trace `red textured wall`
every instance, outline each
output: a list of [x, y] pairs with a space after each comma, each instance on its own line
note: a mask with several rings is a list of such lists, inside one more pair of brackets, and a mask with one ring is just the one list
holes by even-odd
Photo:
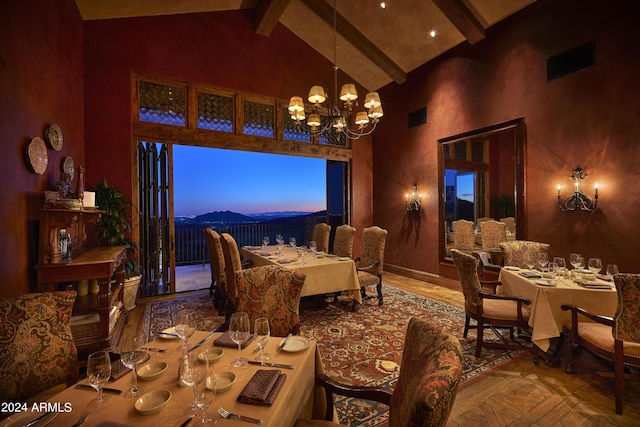
[[[541, 0], [502, 23], [488, 29], [486, 40], [472, 46], [465, 44], [447, 53], [440, 59], [411, 73], [407, 83], [401, 86], [391, 85], [381, 91], [386, 113], [385, 120], [374, 140], [374, 221], [390, 230], [385, 262], [435, 274], [447, 270], [440, 265], [438, 232], [437, 143], [438, 139], [524, 116], [527, 132], [526, 167], [525, 176], [528, 220], [526, 231], [528, 239], [551, 243], [551, 255], [568, 257], [571, 252], [579, 251], [586, 257], [601, 257], [604, 264], [617, 263], [624, 272], [640, 272], [640, 229], [636, 219], [640, 203], [637, 161], [640, 157], [640, 58], [640, 28], [635, 22], [638, 10], [637, 2], [628, 0], [607, 4], [592, 0], [577, 3]], [[556, 184], [571, 184], [567, 178], [575, 166], [583, 166], [590, 175], [586, 188], [590, 193], [596, 180], [600, 185], [600, 205], [596, 212], [560, 212], [557, 206]], [[591, 40], [596, 42], [595, 66], [546, 82], [546, 58]], [[428, 195], [419, 219], [411, 226], [400, 197], [415, 180]], [[428, 123], [417, 128], [406, 129], [407, 113], [423, 106], [427, 107]]]
[[[43, 206], [43, 191], [52, 189], [59, 178], [64, 157], [71, 156], [77, 166], [84, 164], [84, 104], [82, 47], [83, 35], [80, 16], [73, 0], [22, 0], [0, 2], [0, 145], [2, 152], [0, 159], [0, 238], [0, 296], [13, 295], [35, 290], [35, 266], [37, 258], [39, 209]], [[44, 137], [46, 130], [52, 122], [60, 125], [65, 143], [60, 151], [47, 149], [48, 164], [44, 175], [34, 174], [27, 160], [26, 151], [28, 143], [36, 136]]]

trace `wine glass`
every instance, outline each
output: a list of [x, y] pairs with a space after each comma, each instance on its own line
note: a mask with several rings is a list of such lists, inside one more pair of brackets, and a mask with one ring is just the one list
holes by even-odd
[[256, 342], [260, 350], [260, 356], [258, 357], [262, 362], [263, 365], [265, 361], [270, 359], [270, 355], [265, 353], [264, 352], [265, 347], [269, 340], [270, 334], [269, 322], [267, 318], [256, 318], [254, 325], [254, 332], [256, 336]]
[[576, 259], [577, 267], [578, 270], [582, 270], [584, 268], [585, 264], [584, 257], [580, 256], [579, 255]]
[[615, 264], [608, 264], [606, 270], [607, 276], [610, 281], [612, 281], [614, 275], [619, 273], [618, 268], [619, 267]]
[[314, 257], [317, 255], [317, 246], [316, 242], [312, 240], [312, 241], [309, 242], [309, 249], [311, 250]]
[[199, 359], [196, 354], [187, 352], [181, 356], [180, 377], [182, 383], [192, 388], [193, 396], [194, 400], [190, 410], [195, 411], [198, 407], [198, 386], [205, 382], [207, 371], [208, 362], [205, 358], [204, 362], [199, 361]]
[[573, 269], [578, 269], [580, 264], [579, 261], [579, 260], [581, 257], [582, 256], [578, 253], [571, 253], [570, 258], [570, 264], [575, 268]]
[[263, 237], [262, 246], [262, 251], [263, 253], [267, 253], [267, 248], [269, 244], [270, 239], [269, 236], [265, 236]]
[[296, 243], [296, 238], [294, 237], [290, 237], [289, 242], [290, 246], [295, 249], [296, 245], [297, 241]]
[[545, 252], [539, 252], [537, 255], [537, 260], [541, 267], [541, 271], [545, 271], [547, 265], [549, 261], [548, 258], [548, 254]]
[[196, 327], [196, 323], [195, 314], [192, 310], [179, 310], [176, 316], [175, 325], [175, 329], [176, 333], [181, 339], [184, 343], [176, 350], [186, 352], [189, 347], [188, 343], [188, 339], [192, 336], [195, 331]]
[[306, 263], [304, 259], [305, 255], [305, 250], [303, 249], [298, 249], [297, 254], [300, 265], [305, 265]]
[[89, 355], [87, 362], [87, 374], [88, 382], [98, 393], [98, 397], [89, 403], [89, 409], [95, 409], [100, 408], [107, 404], [111, 400], [111, 396], [103, 396], [102, 391], [104, 384], [107, 383], [111, 375], [111, 363], [109, 353], [106, 351], [98, 351]]
[[214, 364], [212, 363], [207, 363], [205, 370], [206, 370], [205, 379], [201, 388], [197, 393], [196, 404], [202, 411], [202, 417], [199, 419], [194, 417], [195, 425], [200, 425], [204, 426], [216, 424], [217, 422], [217, 417], [212, 414], [208, 414], [207, 412], [214, 400], [216, 395], [216, 385], [218, 377], [215, 371]]
[[527, 254], [525, 260], [525, 262], [527, 266], [530, 271], [535, 267], [536, 263], [536, 256], [533, 254]]
[[[229, 326], [229, 335], [232, 341], [238, 345], [238, 351], [242, 351], [242, 344], [248, 339], [250, 332], [250, 324], [248, 314], [245, 312], [236, 312], [231, 315]], [[240, 356], [232, 361], [232, 367], [244, 367], [247, 363], [247, 359]]]
[[588, 267], [590, 271], [594, 273], [592, 274], [597, 274], [601, 271], [602, 267], [602, 263], [600, 258], [589, 258], [588, 263]]
[[564, 274], [566, 270], [566, 262], [564, 258], [562, 257], [554, 257], [552, 261], [556, 264], [557, 274], [564, 276]]
[[141, 395], [144, 390], [142, 387], [138, 386], [137, 375], [137, 368], [146, 360], [148, 353], [147, 344], [144, 336], [126, 335], [123, 339], [121, 347], [120, 357], [123, 365], [132, 370], [133, 374], [133, 385], [127, 392], [125, 396], [128, 397], [135, 397]]

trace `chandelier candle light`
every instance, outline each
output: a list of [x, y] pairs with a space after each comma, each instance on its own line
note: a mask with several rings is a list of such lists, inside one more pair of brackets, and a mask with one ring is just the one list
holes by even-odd
[[410, 194], [405, 194], [405, 203], [407, 211], [418, 211], [421, 209], [422, 193], [418, 193], [418, 189], [417, 184], [414, 183], [412, 190]]
[[[322, 86], [316, 85], [309, 90], [308, 101], [313, 105], [307, 121], [312, 137], [316, 137], [333, 131], [339, 133], [344, 132], [349, 139], [357, 139], [372, 133], [383, 114], [380, 98], [378, 92], [368, 92], [365, 98], [364, 107], [368, 110], [356, 112], [354, 122], [357, 128], [351, 128], [349, 121], [353, 111], [353, 107], [357, 105], [358, 95], [354, 83], [343, 84], [338, 97], [338, 85], [337, 46], [336, 1], [334, 0], [334, 58], [333, 62], [334, 78], [334, 100], [337, 104], [333, 104], [328, 92]], [[302, 97], [298, 96], [292, 96], [289, 103], [288, 110], [292, 119], [299, 125], [306, 117], [306, 111]], [[338, 106], [337, 99], [344, 102]], [[323, 122], [322, 116], [327, 117]]]
[[557, 185], [557, 195], [559, 207], [563, 211], [572, 211], [578, 209], [585, 211], [592, 211], [596, 209], [598, 201], [598, 183], [596, 182], [594, 186], [595, 190], [595, 194], [593, 198], [590, 197], [583, 192], [581, 188], [581, 183], [587, 176], [583, 169], [578, 166], [572, 173], [571, 178], [574, 182], [574, 191], [572, 195], [568, 197], [565, 201], [561, 201], [561, 186]]

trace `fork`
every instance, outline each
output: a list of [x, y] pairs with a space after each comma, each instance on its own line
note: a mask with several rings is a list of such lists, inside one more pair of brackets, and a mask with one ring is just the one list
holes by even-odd
[[243, 415], [235, 414], [229, 412], [223, 408], [219, 406], [218, 411], [218, 412], [223, 418], [228, 419], [236, 418], [245, 421], [257, 424], [263, 424], [263, 420], [244, 416]]

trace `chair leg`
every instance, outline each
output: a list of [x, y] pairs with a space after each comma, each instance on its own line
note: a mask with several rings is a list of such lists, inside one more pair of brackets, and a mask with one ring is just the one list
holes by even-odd
[[378, 305], [381, 306], [383, 305], [382, 285], [382, 282], [379, 282], [377, 285], [377, 290], [378, 296], [379, 302], [378, 300]]
[[570, 336], [572, 332], [566, 332], [565, 335], [564, 345], [565, 361], [566, 359], [565, 366], [565, 373], [570, 374], [575, 373], [575, 363], [573, 359], [573, 345]]
[[463, 337], [466, 338], [468, 333], [470, 321], [470, 317], [467, 315], [465, 315], [465, 324], [463, 333]]
[[616, 413], [622, 415], [623, 413], [623, 393], [624, 371], [623, 341], [616, 339], [614, 345], [614, 361], [615, 383], [615, 391], [616, 409]]
[[484, 329], [483, 324], [481, 320], [477, 320], [477, 335], [476, 350], [475, 357], [480, 357], [481, 353], [483, 339], [483, 335]]

